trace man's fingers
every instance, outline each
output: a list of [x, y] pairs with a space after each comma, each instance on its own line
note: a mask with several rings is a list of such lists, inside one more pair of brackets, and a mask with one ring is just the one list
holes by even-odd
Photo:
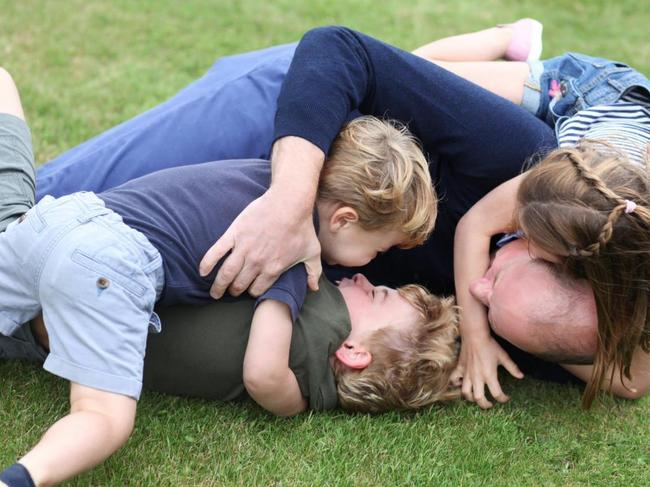
[[252, 280], [256, 278], [254, 272], [244, 267], [228, 287], [228, 293], [232, 296], [237, 297], [241, 295], [242, 293], [248, 289], [251, 296], [255, 297], [263, 293], [271, 285], [269, 285], [260, 292], [255, 292], [255, 290], [250, 288]]
[[237, 276], [241, 270], [244, 264], [244, 259], [236, 252], [232, 252], [223, 263], [219, 270], [210, 290], [210, 295], [215, 299], [221, 298], [228, 287]]
[[258, 296], [264, 293], [275, 281], [281, 272], [275, 273], [260, 273], [262, 269], [262, 262], [246, 259], [241, 269], [228, 288], [229, 293], [233, 296], [238, 296], [248, 289], [249, 294], [253, 296]]
[[277, 279], [279, 275], [263, 274], [259, 274], [255, 279], [248, 289], [249, 294], [255, 297], [259, 296], [266, 292]]
[[307, 274], [307, 281], [309, 289], [313, 291], [319, 291], [318, 283], [322, 273], [322, 266], [321, 262], [320, 257], [315, 257], [304, 262], [305, 267]]
[[233, 237], [227, 231], [206, 253], [203, 257], [199, 265], [199, 273], [201, 276], [205, 276], [209, 274], [220, 259], [233, 249], [235, 242]]

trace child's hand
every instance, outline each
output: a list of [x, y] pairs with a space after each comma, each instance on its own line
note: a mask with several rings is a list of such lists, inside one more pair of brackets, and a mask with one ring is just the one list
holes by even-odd
[[485, 397], [485, 385], [489, 388], [490, 393], [494, 399], [501, 403], [506, 403], [510, 399], [502, 390], [498, 378], [497, 370], [499, 365], [504, 366], [512, 376], [521, 379], [523, 374], [505, 351], [491, 336], [487, 338], [473, 339], [466, 338], [462, 343], [458, 366], [452, 375], [452, 382], [456, 385], [462, 385], [461, 391], [464, 398], [471, 402], [475, 402], [483, 409], [490, 409], [494, 405]]
[[489, 298], [479, 301], [479, 297], [472, 294], [471, 284], [476, 280], [486, 278], [490, 264], [490, 241], [494, 235], [514, 231], [516, 227], [513, 218], [516, 208], [516, 198], [518, 187], [524, 175], [522, 174], [500, 185], [481, 199], [460, 219], [456, 229], [454, 245], [454, 272], [457, 304], [460, 310], [460, 331], [462, 342], [459, 364], [452, 377], [452, 383], [459, 385], [462, 377], [461, 391], [465, 399], [477, 403], [483, 410], [492, 407], [492, 403], [485, 397], [485, 386], [487, 385], [493, 398], [500, 402], [505, 402], [509, 400], [500, 387], [497, 372], [498, 366], [502, 365], [515, 377], [522, 379], [523, 375], [508, 355], [491, 336], [486, 308], [490, 305]]

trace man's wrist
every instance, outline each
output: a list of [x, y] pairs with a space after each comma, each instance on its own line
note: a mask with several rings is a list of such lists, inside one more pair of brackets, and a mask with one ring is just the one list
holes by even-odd
[[315, 200], [320, 172], [323, 166], [325, 155], [318, 147], [305, 139], [291, 136], [278, 139], [273, 147], [272, 158], [272, 180], [269, 190], [279, 189], [284, 197], [293, 196], [302, 200], [307, 199], [311, 208]]

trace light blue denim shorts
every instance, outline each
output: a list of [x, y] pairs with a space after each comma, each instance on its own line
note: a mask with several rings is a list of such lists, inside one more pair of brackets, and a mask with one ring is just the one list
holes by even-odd
[[161, 256], [144, 235], [124, 224], [121, 217], [105, 206], [102, 200], [92, 193], [77, 193], [59, 198], [45, 197], [21, 219], [14, 221], [0, 237], [0, 333], [9, 336], [20, 333], [21, 325], [32, 319], [42, 310], [49, 339], [49, 352], [42, 367], [53, 374], [85, 386], [138, 398], [142, 387], [142, 375], [146, 341], [149, 329], [160, 331], [160, 322], [152, 309], [165, 283]]
[[581, 110], [598, 105], [615, 103], [628, 92], [633, 91], [645, 94], [650, 101], [650, 81], [642, 74], [623, 63], [576, 53], [569, 53], [544, 61], [534, 61], [529, 63], [530, 69], [529, 77], [524, 86], [522, 107], [557, 129], [561, 123]]

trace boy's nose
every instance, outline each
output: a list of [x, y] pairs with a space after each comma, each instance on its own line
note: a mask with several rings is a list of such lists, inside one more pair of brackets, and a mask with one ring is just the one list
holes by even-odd
[[355, 284], [364, 287], [372, 286], [370, 282], [368, 280], [363, 274], [359, 273], [356, 273], [352, 278]]
[[481, 277], [472, 281], [469, 287], [470, 294], [486, 306], [490, 307], [489, 306], [492, 294], [493, 288], [492, 284], [492, 280], [485, 277]]

